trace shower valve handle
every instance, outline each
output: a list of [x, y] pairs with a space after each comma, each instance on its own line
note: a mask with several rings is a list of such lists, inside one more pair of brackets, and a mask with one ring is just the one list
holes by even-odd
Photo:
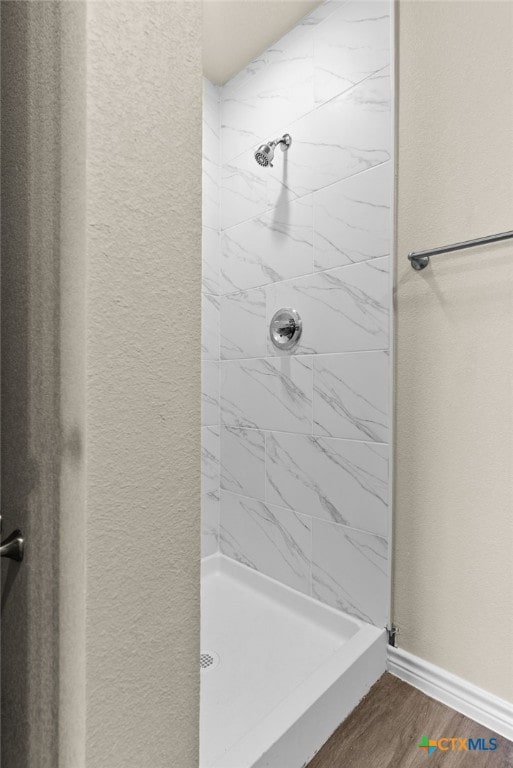
[[286, 321], [277, 320], [272, 323], [272, 332], [281, 336], [287, 336], [289, 339], [293, 334], [296, 328], [296, 322], [292, 318]]
[[289, 308], [285, 308], [277, 311], [271, 319], [270, 328], [270, 337], [273, 345], [279, 349], [286, 350], [290, 349], [297, 344], [302, 332], [302, 322], [300, 316], [294, 309]]

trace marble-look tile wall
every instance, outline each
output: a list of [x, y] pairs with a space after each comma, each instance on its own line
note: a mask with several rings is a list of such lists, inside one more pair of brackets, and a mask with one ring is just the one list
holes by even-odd
[[219, 205], [220, 119], [219, 88], [204, 79], [203, 106], [203, 147], [202, 164], [203, 174], [202, 185], [203, 189], [202, 268], [202, 555], [206, 556], [218, 552], [219, 513], [220, 509], [220, 482], [219, 477], [220, 455], [220, 410], [219, 406], [220, 330], [219, 265], [220, 256]]
[[[390, 378], [389, 322], [392, 303], [390, 270], [393, 174], [390, 63], [390, 3], [373, 0], [328, 1], [220, 90], [220, 236], [218, 290], [205, 296], [204, 355], [212, 366], [219, 332], [220, 420], [210, 425], [205, 447], [207, 489], [214, 453], [207, 446], [220, 443], [220, 512], [219, 545], [222, 552], [322, 601], [379, 626], [386, 624], [388, 605], [389, 382]], [[294, 351], [283, 353], [272, 347], [268, 332], [269, 320], [279, 307], [294, 307], [303, 319], [303, 334]], [[256, 145], [287, 132], [293, 137], [289, 152], [277, 151], [273, 168], [259, 168], [252, 155]], [[210, 395], [207, 410], [215, 410]]]

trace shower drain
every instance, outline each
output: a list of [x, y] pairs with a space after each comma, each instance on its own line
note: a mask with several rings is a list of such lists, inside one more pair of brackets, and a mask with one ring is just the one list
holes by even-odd
[[200, 654], [200, 667], [202, 670], [210, 668], [214, 668], [218, 666], [220, 661], [218, 654], [212, 651], [210, 652], [205, 652]]

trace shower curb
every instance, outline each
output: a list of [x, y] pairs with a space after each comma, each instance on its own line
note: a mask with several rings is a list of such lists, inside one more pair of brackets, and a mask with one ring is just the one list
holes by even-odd
[[388, 651], [387, 668], [389, 672], [436, 700], [446, 705], [513, 742], [513, 704], [435, 665], [401, 649], [389, 647]]

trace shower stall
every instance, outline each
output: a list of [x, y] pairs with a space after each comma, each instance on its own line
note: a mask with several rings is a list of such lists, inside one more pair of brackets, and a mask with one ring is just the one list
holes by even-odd
[[391, 491], [392, 251], [394, 184], [393, 7], [391, 2], [327, 0], [226, 84], [217, 87], [205, 79], [203, 129], [202, 516], [201, 768], [298, 768], [303, 767], [384, 671], [390, 612]]

